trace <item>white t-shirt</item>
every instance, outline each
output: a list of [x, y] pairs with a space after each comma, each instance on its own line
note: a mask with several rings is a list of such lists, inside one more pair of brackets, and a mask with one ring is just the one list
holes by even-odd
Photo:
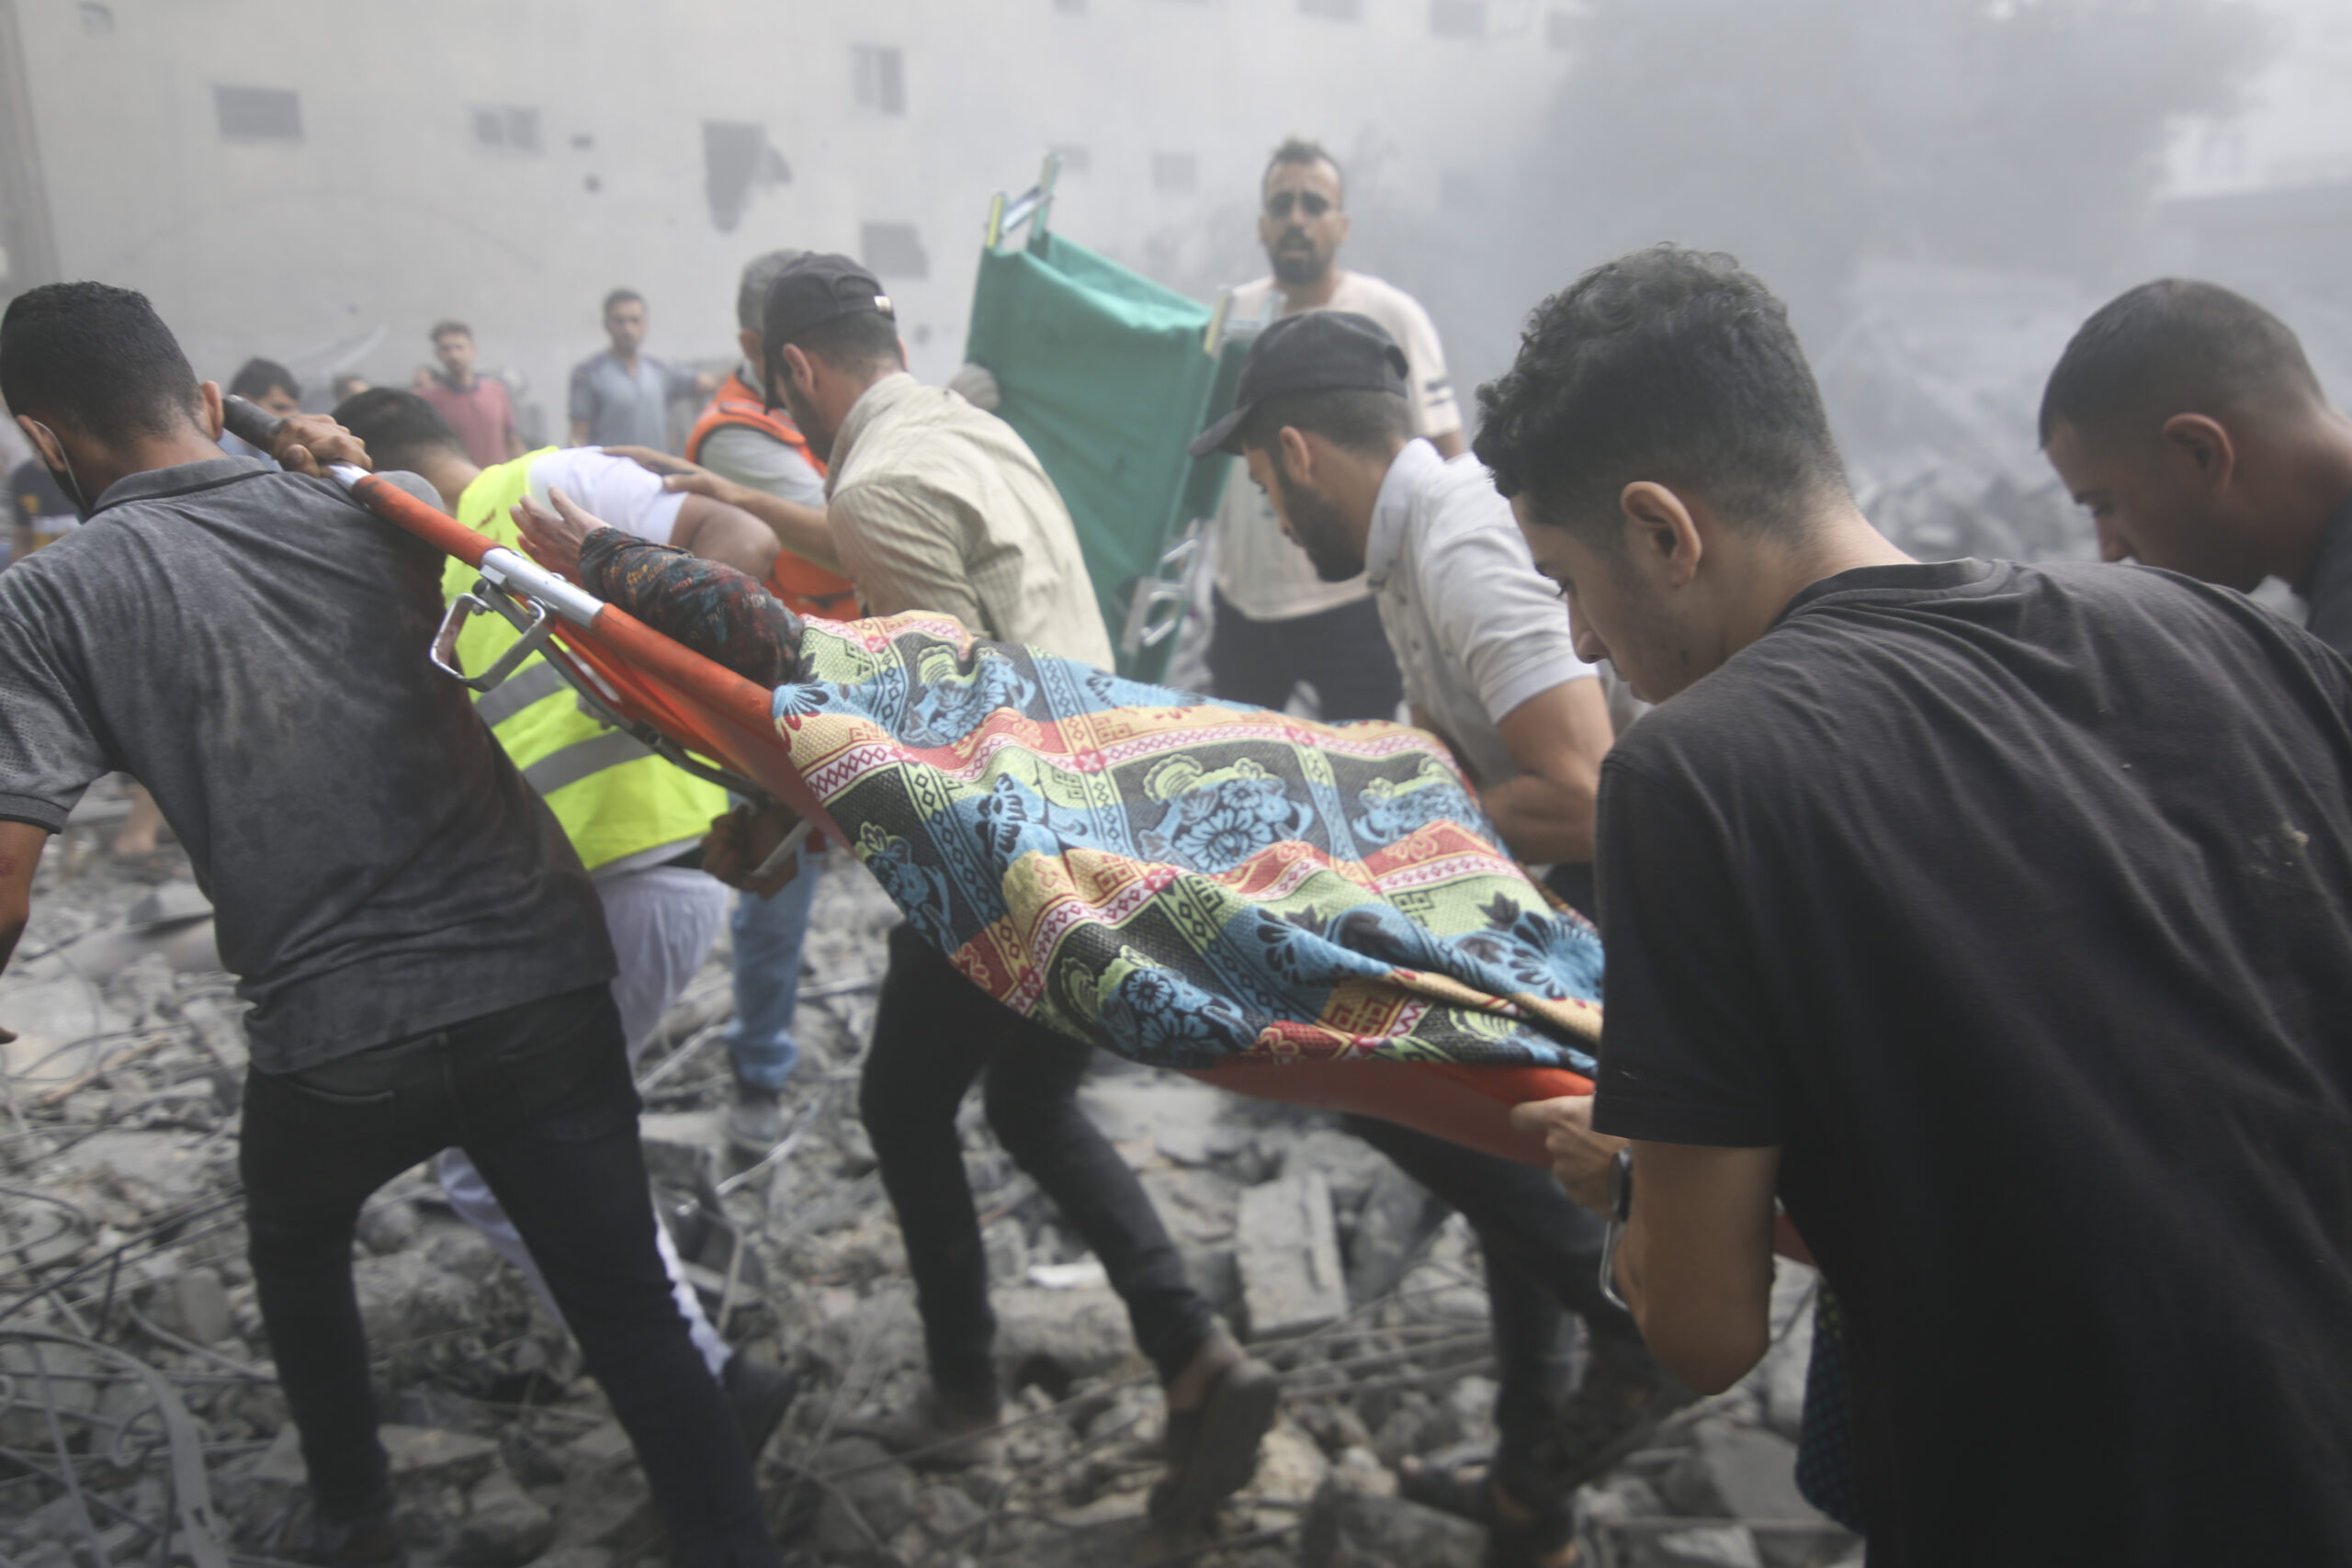
[[[1362, 576], [1336, 583], [1323, 582], [1304, 550], [1285, 538], [1270, 502], [1248, 479], [1237, 461], [1214, 526], [1217, 590], [1229, 604], [1254, 621], [1280, 621], [1329, 610], [1367, 597], [1370, 591]], [[1409, 295], [1375, 276], [1344, 272], [1328, 309], [1362, 314], [1378, 322], [1403, 349], [1408, 361], [1415, 434], [1429, 438], [1462, 430], [1463, 423], [1436, 331], [1426, 311]], [[1261, 319], [1276, 289], [1272, 276], [1235, 288], [1229, 313], [1237, 321]]]
[[1509, 506], [1476, 457], [1467, 454], [1447, 463], [1423, 440], [1404, 446], [1380, 485], [1366, 548], [1367, 572], [1382, 623], [1402, 673], [1406, 696], [1458, 750], [1484, 786], [1505, 783], [1521, 772], [1497, 727], [1515, 710], [1542, 692], [1598, 672], [1576, 653], [1566, 606], [1557, 591], [1538, 573]]
[[664, 491], [662, 478], [632, 459], [614, 456], [593, 446], [553, 450], [532, 462], [527, 478], [529, 495], [547, 505], [550, 488], [561, 488], [573, 502], [603, 522], [651, 543], [669, 544], [685, 493]]

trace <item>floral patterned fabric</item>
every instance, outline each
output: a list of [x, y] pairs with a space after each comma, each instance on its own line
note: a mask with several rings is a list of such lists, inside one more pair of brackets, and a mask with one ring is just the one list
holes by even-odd
[[955, 620], [916, 615], [853, 623], [807, 622], [798, 682], [776, 687], [775, 717], [798, 770], [914, 928], [989, 995], [1057, 1030], [1151, 1065], [1196, 1069], [1238, 1061], [1360, 1057], [1560, 1067], [1589, 1075], [1600, 1023], [1600, 942], [1583, 919], [1555, 910], [1497, 842], [1449, 755], [1429, 736], [1385, 722], [1326, 727], [1126, 680], [1031, 649], [974, 638]]
[[774, 687], [796, 676], [800, 618], [769, 593], [762, 584], [740, 570], [605, 526], [590, 531], [579, 555], [581, 583], [592, 592], [760, 686]]

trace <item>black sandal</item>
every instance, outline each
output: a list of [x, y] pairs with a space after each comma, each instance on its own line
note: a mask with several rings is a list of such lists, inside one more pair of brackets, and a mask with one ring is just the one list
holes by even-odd
[[[1498, 1505], [1498, 1483], [1491, 1464], [1476, 1461], [1436, 1467], [1410, 1461], [1397, 1471], [1399, 1495], [1407, 1500], [1477, 1523], [1487, 1530], [1487, 1542], [1483, 1560], [1486, 1568], [1538, 1568], [1562, 1550], [1577, 1545], [1576, 1514], [1568, 1501], [1555, 1495], [1539, 1504], [1529, 1504], [1515, 1493], [1510, 1499], [1532, 1517], [1522, 1522], [1507, 1517]], [[1476, 1469], [1476, 1480], [1466, 1479], [1464, 1472]]]
[[1257, 1469], [1261, 1441], [1272, 1424], [1280, 1394], [1280, 1378], [1265, 1363], [1246, 1357], [1224, 1368], [1211, 1382], [1197, 1409], [1167, 1412], [1164, 1447], [1170, 1473], [1154, 1487], [1148, 1501], [1148, 1517], [1158, 1529], [1173, 1531], [1195, 1522], [1248, 1483]]

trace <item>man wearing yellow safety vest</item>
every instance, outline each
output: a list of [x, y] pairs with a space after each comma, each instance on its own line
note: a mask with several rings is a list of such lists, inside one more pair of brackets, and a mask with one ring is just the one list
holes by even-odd
[[[699, 870], [699, 841], [712, 820], [729, 808], [725, 791], [662, 760], [632, 737], [587, 715], [554, 667], [536, 654], [474, 705], [525, 778], [548, 803], [596, 884], [618, 963], [613, 990], [632, 1063], [714, 945], [727, 907], [725, 887]], [[375, 388], [347, 400], [335, 412], [368, 445], [380, 468], [413, 471], [433, 487], [454, 517], [507, 545], [520, 547], [510, 509], [527, 495], [545, 504], [584, 503], [613, 526], [764, 577], [777, 547], [763, 523], [719, 501], [665, 492], [657, 478], [638, 464], [593, 448], [545, 449], [486, 468], [476, 466], [439, 412], [411, 391]], [[657, 1235], [682, 1316], [736, 1410], [754, 1455], [784, 1415], [793, 1392], [789, 1374], [736, 1359], [708, 1322], [665, 1230]], [[463, 1152], [449, 1149], [435, 1167], [453, 1208], [548, 1295], [514, 1228]], [[498, 616], [474, 616], [456, 646], [463, 669], [487, 669], [517, 637]], [[445, 579], [445, 598], [470, 588], [475, 572], [453, 559]]]

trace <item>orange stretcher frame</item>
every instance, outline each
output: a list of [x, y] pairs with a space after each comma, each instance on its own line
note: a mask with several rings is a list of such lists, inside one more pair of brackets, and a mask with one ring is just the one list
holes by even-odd
[[[770, 693], [652, 629], [620, 609], [574, 589], [565, 597], [595, 605], [585, 626], [548, 609], [553, 635], [542, 650], [585, 694], [631, 728], [648, 727], [681, 749], [755, 784], [835, 840], [843, 837], [794, 766], [774, 728]], [[1561, 1069], [1357, 1060], [1276, 1064], [1247, 1062], [1189, 1073], [1199, 1080], [1239, 1094], [1379, 1118], [1494, 1155], [1537, 1166], [1549, 1166], [1541, 1140], [1510, 1128], [1510, 1109], [1521, 1102], [1592, 1092], [1589, 1079]], [[381, 478], [350, 469], [335, 474], [370, 512], [479, 570], [500, 546]], [[529, 589], [511, 578], [487, 585], [516, 601], [533, 597]]]

